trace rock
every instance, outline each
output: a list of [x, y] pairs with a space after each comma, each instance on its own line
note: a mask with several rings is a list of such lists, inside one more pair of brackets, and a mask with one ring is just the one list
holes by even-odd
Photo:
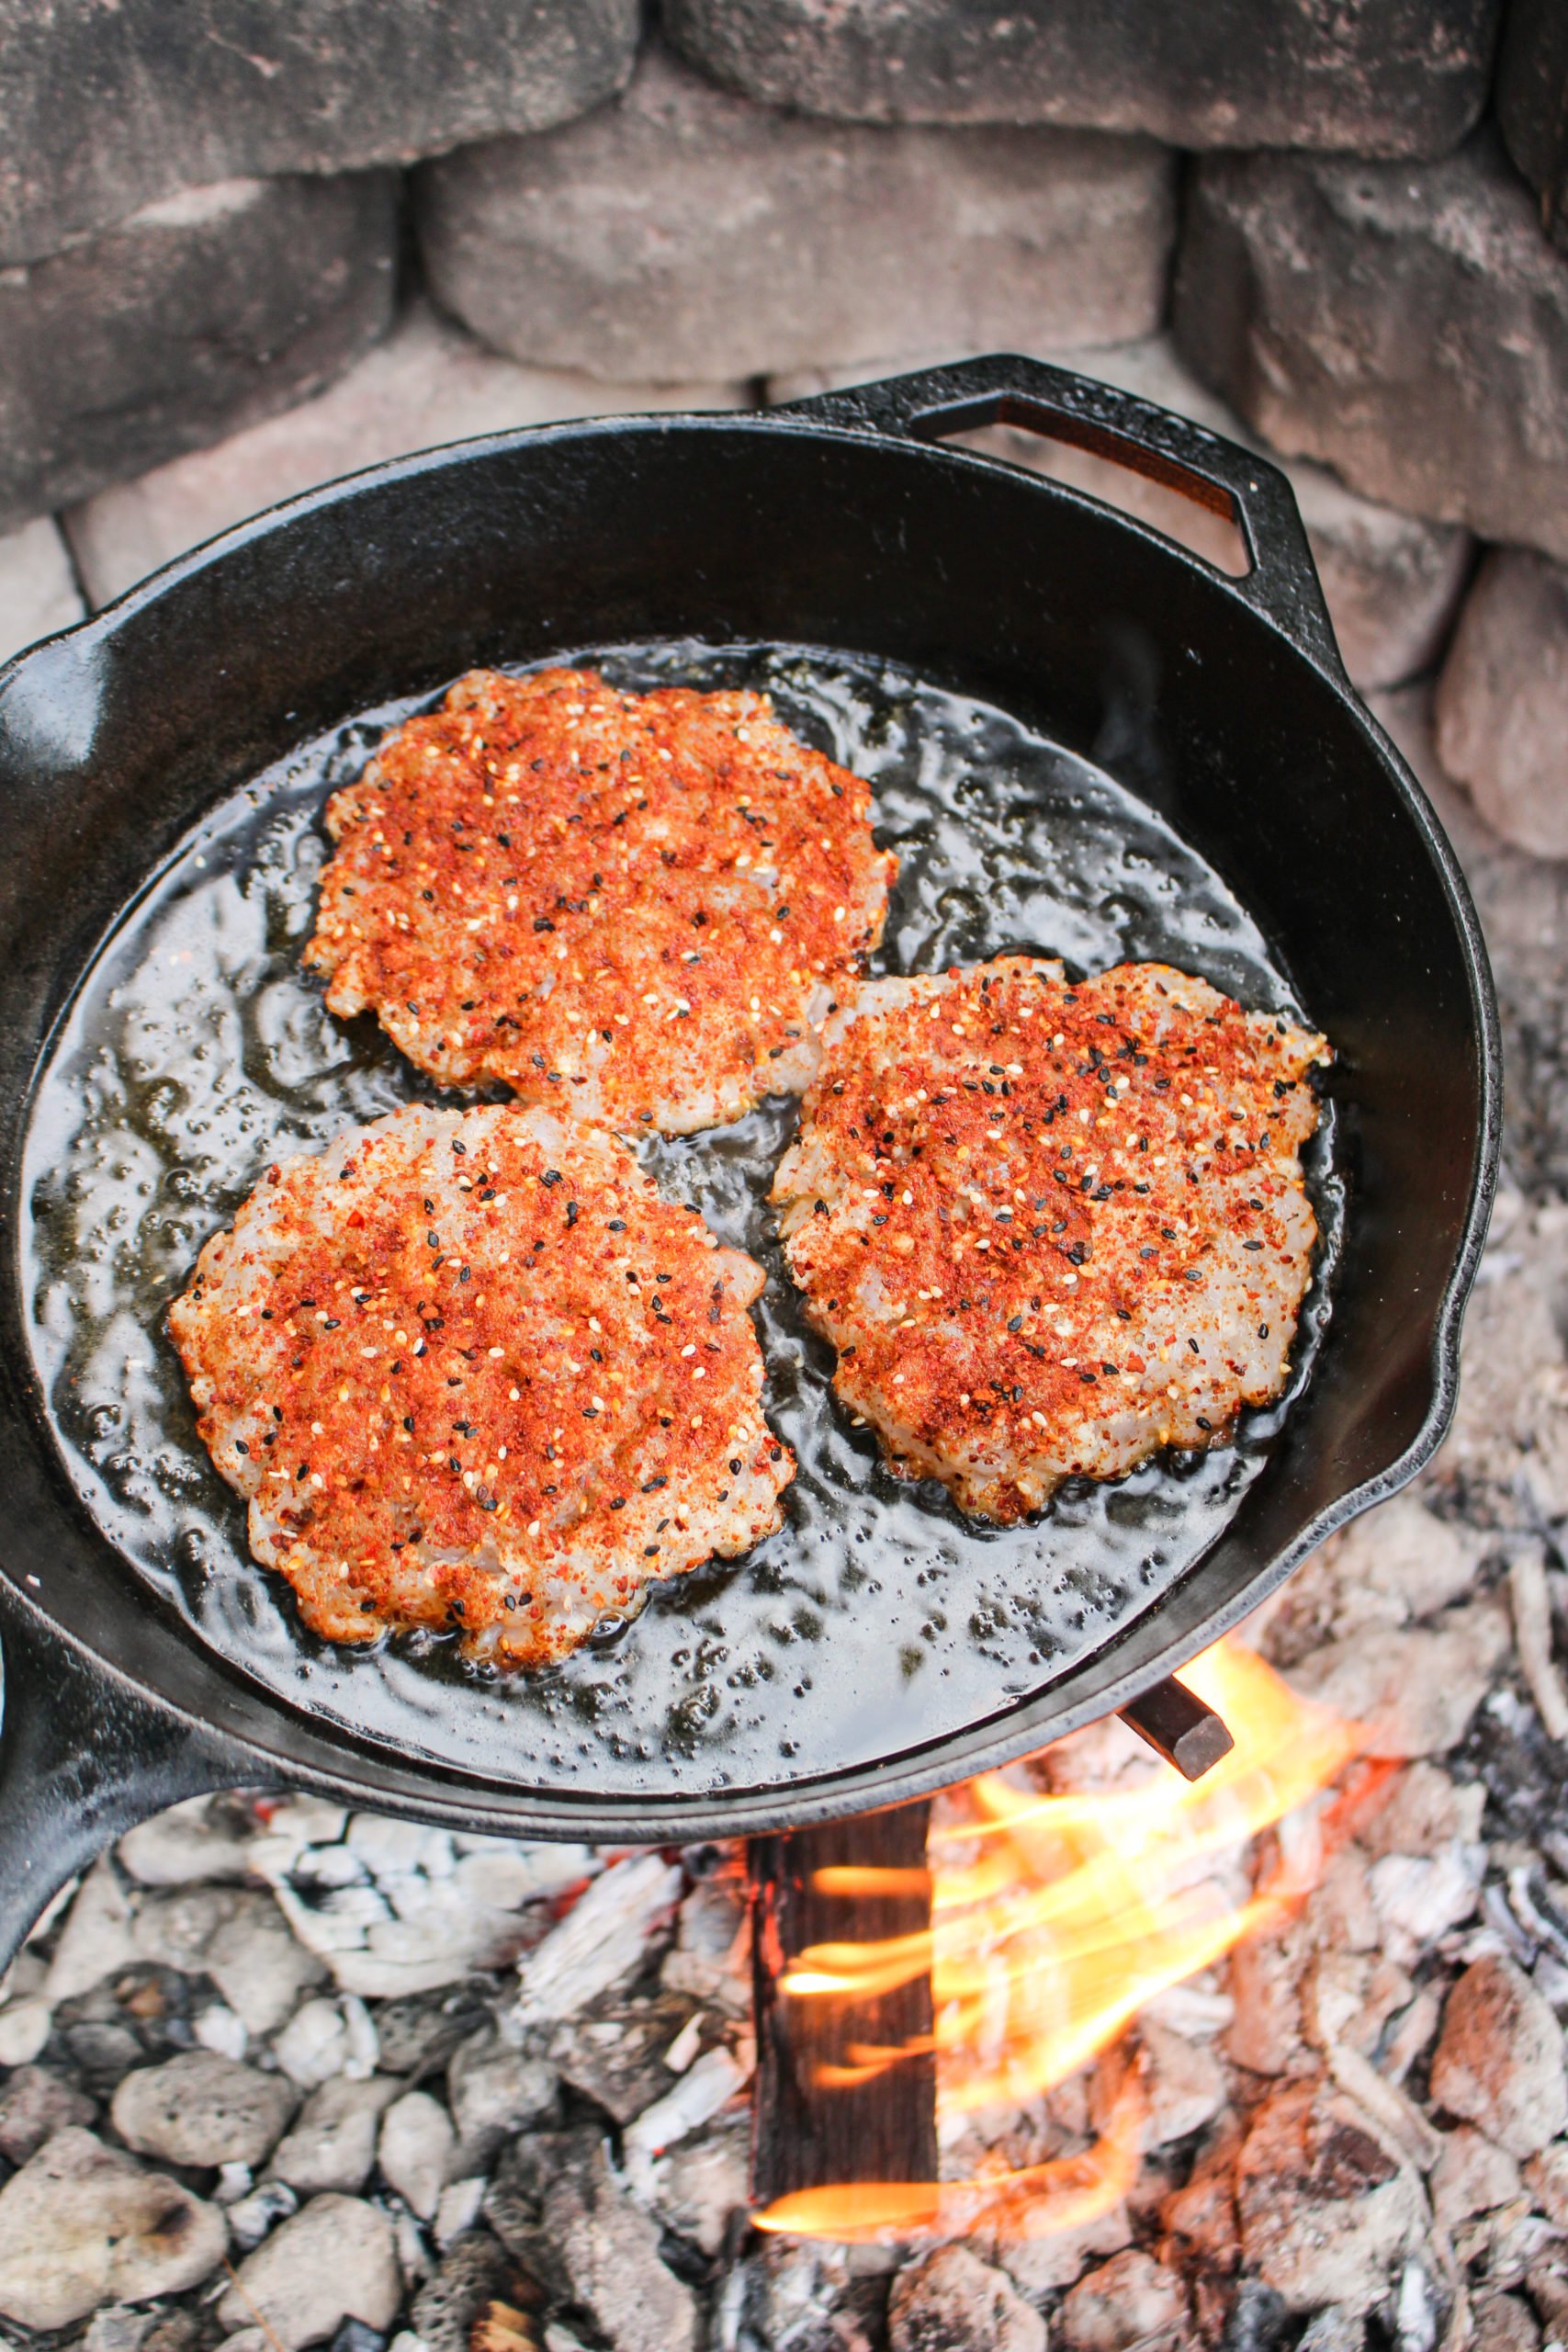
[[341, 373], [389, 323], [395, 245], [395, 187], [387, 175], [336, 178], [238, 179], [171, 196], [49, 259], [0, 271], [0, 344], [7, 356], [0, 386], [0, 530], [76, 500], [289, 406]]
[[1496, 71], [1495, 107], [1502, 133], [1512, 159], [1540, 196], [1544, 224], [1561, 245], [1568, 235], [1568, 27], [1555, 0], [1510, 0]]
[[580, 2015], [593, 2001], [633, 1975], [642, 1966], [649, 1941], [666, 1924], [681, 1892], [681, 1870], [652, 1852], [620, 1861], [594, 1881], [570, 1913], [521, 1963], [515, 2017], [521, 2026]]
[[500, 2239], [553, 2291], [581, 2308], [619, 2352], [695, 2352], [698, 2310], [692, 2290], [667, 2270], [660, 2257], [658, 2227], [617, 2183], [604, 2143], [595, 2132], [531, 2134], [507, 2150], [485, 2205], [486, 2215]]
[[674, 2077], [666, 2054], [695, 2014], [688, 1997], [661, 1991], [657, 1995], [599, 2002], [581, 2018], [570, 2020], [553, 2034], [549, 2046], [551, 2059], [566, 2083], [592, 2099], [624, 2127], [671, 2090]]
[[299, 2200], [294, 2190], [280, 2181], [270, 2180], [230, 2204], [228, 2215], [232, 2241], [243, 2252], [260, 2244], [278, 2222], [298, 2211]]
[[255, 2165], [272, 2151], [296, 2105], [295, 2094], [287, 2080], [239, 2064], [204, 2049], [179, 2053], [160, 2065], [141, 2068], [123, 2077], [114, 2095], [110, 2112], [115, 2128], [132, 2149], [169, 2163], [190, 2166], [213, 2166], [231, 2162]]
[[[358, 0], [310, 17], [286, 10], [254, 17], [233, 0], [221, 0], [174, 37], [155, 0], [107, 9], [73, 0], [41, 13], [23, 0], [4, 0], [0, 32], [0, 261], [32, 261], [182, 187], [247, 175], [346, 172], [377, 163], [402, 163], [501, 132], [538, 130], [599, 104], [626, 81], [636, 51], [638, 19], [635, 0], [463, 0], [434, 15], [417, 0]], [[80, 107], [92, 93], [92, 138], [82, 138]]]
[[756, 99], [826, 116], [880, 121], [1052, 123], [1149, 132], [1179, 148], [1254, 146], [1342, 150], [1384, 155], [1442, 154], [1461, 140], [1485, 105], [1496, 13], [1484, 0], [1354, 7], [1330, 18], [1292, 0], [1172, 11], [1151, 0], [1107, 14], [1083, 0], [1027, 0], [1021, 7], [992, 0], [957, 9], [947, 0], [862, 0], [856, 6], [825, 8], [816, 0], [670, 0], [663, 17], [671, 36], [698, 66]]
[[1568, 568], [1524, 548], [1495, 548], [1487, 555], [1467, 598], [1440, 677], [1435, 703], [1437, 751], [1446, 770], [1469, 788], [1483, 818], [1503, 838], [1540, 857], [1568, 857], [1568, 779], [1562, 751], [1568, 735]]
[[69, 551], [53, 519], [41, 517], [0, 538], [0, 662], [6, 661], [40, 639], [74, 625], [84, 616], [85, 608], [73, 571]]
[[107, 2301], [138, 2301], [197, 2286], [223, 2258], [227, 2234], [222, 2214], [164, 2175], [147, 2171], [130, 2157], [77, 2127], [67, 2127], [50, 2139], [0, 2190], [0, 2314], [27, 2327], [49, 2330], [73, 2324]]
[[1478, 1840], [1486, 1800], [1483, 1782], [1457, 1783], [1437, 1765], [1422, 1759], [1397, 1775], [1379, 1809], [1358, 1830], [1358, 1841], [1373, 1860], [1391, 1855], [1437, 1857], [1457, 1843], [1469, 1844]]
[[446, 2249], [472, 2229], [478, 2221], [486, 2197], [488, 2183], [482, 2175], [455, 2178], [441, 2192], [432, 2227], [432, 2233], [438, 2247]]
[[217, 2307], [219, 2322], [232, 2327], [258, 2324], [288, 2352], [330, 2337], [344, 2319], [360, 2320], [372, 2328], [386, 2330], [400, 2308], [401, 2290], [391, 2225], [386, 2216], [367, 2201], [339, 2194], [318, 2196], [280, 2226], [238, 2267], [232, 2284]]
[[28, 2065], [45, 2048], [52, 2027], [53, 2012], [49, 2001], [40, 1994], [14, 1999], [0, 2008], [0, 2066], [13, 2067]]
[[952, 2245], [904, 2267], [894, 2280], [888, 2307], [890, 2352], [1046, 2352], [1047, 2332], [1044, 2321], [1019, 2294], [1005, 2273], [987, 2265], [965, 2245]]
[[1308, 2081], [1274, 2092], [1256, 2112], [1239, 2158], [1235, 2188], [1246, 2264], [1296, 2312], [1336, 2302], [1359, 2314], [1382, 2299], [1391, 2273], [1419, 2241], [1423, 2224], [1423, 2201], [1414, 2177], [1371, 2136], [1358, 2108], [1320, 2083]]
[[305, 2198], [322, 2192], [350, 2193], [362, 2188], [376, 2159], [378, 2129], [384, 2112], [399, 2096], [400, 2085], [382, 2075], [360, 2081], [339, 2076], [323, 2083], [310, 2094], [287, 2137], [276, 2147], [269, 2170]]
[[15, 2067], [0, 2094], [0, 2154], [13, 2167], [24, 2165], [50, 2137], [68, 2126], [89, 2126], [96, 2112], [95, 2103], [51, 2070], [28, 2063]]
[[97, 1860], [82, 1883], [61, 1929], [43, 1989], [44, 1997], [53, 2006], [90, 1990], [106, 1976], [131, 1963], [139, 1956], [132, 1934], [132, 1911], [108, 1855]]
[[1325, 1645], [1294, 1668], [1290, 1679], [1301, 1693], [1364, 1726], [1367, 1754], [1404, 1759], [1443, 1754], [1458, 1745], [1512, 1641], [1507, 1618], [1493, 1602], [1485, 1601], [1448, 1612], [1435, 1626], [1377, 1630]]
[[453, 2055], [447, 2072], [448, 2103], [459, 2143], [454, 2173], [485, 2171], [508, 2136], [553, 2116], [558, 2093], [558, 2076], [552, 2066], [503, 2041], [492, 2024], [465, 2041]]
[[1513, 2157], [1472, 2128], [1462, 2125], [1446, 2136], [1441, 2154], [1430, 2176], [1429, 2184], [1436, 2219], [1450, 2234], [1461, 2223], [1475, 2215], [1486, 2213], [1522, 2196], [1524, 2190], [1519, 2169]]
[[1520, 2158], [1536, 2154], [1568, 2124], [1568, 2081], [1564, 2075], [1562, 2030], [1547, 2003], [1512, 1962], [1501, 1956], [1476, 1961], [1457, 1981], [1448, 1997], [1430, 2075], [1432, 2099], [1450, 2113], [1471, 2121], [1509, 2154]]
[[1263, 1645], [1270, 1659], [1287, 1671], [1321, 1645], [1378, 1627], [1398, 1626], [1439, 1611], [1466, 1593], [1475, 1578], [1487, 1540], [1479, 1531], [1438, 1518], [1416, 1495], [1406, 1492], [1360, 1516], [1311, 1555], [1284, 1589], [1280, 1607], [1269, 1619]]
[[1509, 2294], [1474, 2298], [1472, 2302], [1471, 2352], [1538, 2352], [1541, 2342], [1540, 2331], [1527, 2305]]
[[1523, 2168], [1524, 2178], [1529, 2187], [1537, 2207], [1559, 2228], [1568, 2230], [1568, 2142], [1556, 2141], [1530, 2158]]
[[197, 1886], [143, 1901], [133, 1930], [138, 1951], [168, 1966], [209, 1975], [251, 2036], [263, 2037], [275, 2031], [294, 2013], [301, 1993], [321, 1981], [326, 1973], [320, 1960], [298, 1943], [270, 1894], [214, 1886]]
[[1406, 164], [1316, 161], [1288, 155], [1209, 158], [1198, 169], [1187, 214], [1175, 296], [1176, 339], [1189, 361], [1274, 447], [1326, 463], [1364, 495], [1441, 521], [1463, 523], [1482, 536], [1568, 556], [1568, 259], [1543, 240], [1530, 198], [1488, 131], [1440, 163]]
[[445, 2108], [426, 2093], [416, 2090], [406, 2093], [389, 2106], [381, 2121], [377, 2154], [379, 2167], [389, 2184], [422, 2220], [433, 2217], [457, 2151], [457, 2137]]
[[1131, 2243], [1132, 2228], [1126, 2203], [1120, 2201], [1091, 2221], [1030, 2240], [995, 2239], [983, 2234], [976, 2243], [976, 2250], [1006, 2270], [1026, 2296], [1043, 2295], [1071, 2285], [1097, 2256], [1116, 2254]]
[[1079, 132], [1005, 129], [974, 131], [829, 125], [755, 107], [707, 84], [652, 46], [622, 100], [568, 130], [468, 150], [425, 169], [418, 196], [423, 251], [436, 298], [492, 345], [535, 365], [578, 368], [615, 380], [726, 379], [941, 345], [953, 350], [1128, 339], [1158, 324], [1173, 220], [1172, 159], [1150, 142]]
[[[95, 605], [107, 602], [145, 573], [263, 508], [348, 472], [427, 447], [563, 418], [669, 407], [713, 409], [743, 405], [747, 392], [739, 384], [607, 385], [592, 377], [524, 367], [496, 356], [422, 301], [413, 304], [390, 334], [326, 391], [242, 433], [99, 493], [65, 518], [71, 543]], [[453, 1888], [480, 1927], [538, 1892], [536, 1873], [518, 1849], [498, 1849], [458, 1857]], [[457, 1937], [456, 1969], [463, 1973], [468, 1954], [490, 1951], [496, 1938], [469, 1932]]]
[[374, 2070], [378, 2053], [373, 2025], [361, 2002], [350, 1996], [339, 2003], [318, 1997], [303, 2004], [274, 2042], [274, 2052], [280, 2066], [301, 2089], [310, 2089], [341, 2075], [365, 2081]]
[[174, 1805], [136, 1826], [119, 1841], [116, 1850], [120, 1864], [142, 1885], [159, 1887], [243, 1879], [248, 1871], [251, 1840], [235, 1823], [220, 1813], [209, 1797], [197, 1797]]
[[1126, 2352], [1145, 2338], [1185, 2328], [1189, 2316], [1187, 2294], [1179, 2278], [1145, 2254], [1129, 2248], [1085, 2277], [1066, 2296], [1057, 2314], [1054, 2332], [1071, 2352]]

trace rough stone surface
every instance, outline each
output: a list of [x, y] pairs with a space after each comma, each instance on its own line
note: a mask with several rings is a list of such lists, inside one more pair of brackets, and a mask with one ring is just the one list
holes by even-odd
[[292, 2352], [332, 2336], [344, 2320], [357, 2320], [375, 2329], [386, 2329], [397, 2313], [402, 2294], [391, 2223], [382, 2212], [363, 2199], [323, 2194], [283, 2223], [238, 2267], [232, 2285], [218, 2305], [218, 2319], [233, 2329], [262, 2324], [270, 2340]]
[[65, 2127], [91, 2124], [96, 2110], [94, 2103], [51, 2070], [26, 2063], [14, 2068], [0, 2096], [0, 2154], [11, 2165], [22, 2166], [50, 2137]]
[[0, 271], [0, 528], [7, 528], [230, 433], [319, 390], [383, 332], [390, 316], [395, 232], [395, 185], [387, 174], [325, 178], [238, 179], [171, 196], [49, 259]]
[[1503, 838], [1540, 857], [1568, 857], [1568, 567], [1533, 552], [1501, 548], [1489, 553], [1465, 602], [1438, 684], [1435, 705], [1437, 750], [1445, 768], [1470, 790], [1483, 818]]
[[1360, 0], [1330, 15], [1300, 0], [1214, 0], [1201, 9], [1171, 8], [1156, 0], [1107, 11], [1090, 0], [861, 0], [829, 7], [819, 0], [670, 0], [664, 16], [674, 39], [697, 63], [750, 96], [817, 114], [887, 121], [1052, 123], [1149, 132], [1178, 147], [1277, 146], [1399, 155], [1444, 153], [1463, 136], [1483, 109], [1499, 9], [1492, 0]]
[[[1296, 494], [1343, 659], [1353, 683], [1364, 691], [1399, 684], [1428, 667], [1443, 645], [1472, 560], [1473, 546], [1467, 531], [1400, 512], [1353, 492], [1321, 465], [1278, 458]], [[957, 438], [1105, 500], [1230, 571], [1246, 570], [1245, 548], [1232, 523], [1165, 485], [1099, 456], [1004, 424]], [[1166, 334], [1119, 346], [1044, 355], [1075, 370], [1137, 394], [1246, 446], [1256, 439], [1239, 416], [1191, 372]], [[768, 386], [771, 401], [792, 400], [866, 378], [863, 367], [778, 378]]]
[[448, 2103], [459, 2143], [460, 2159], [455, 2165], [454, 2176], [486, 2170], [509, 2135], [554, 2115], [558, 2091], [558, 2077], [553, 2066], [505, 2041], [491, 2025], [468, 2039], [454, 2052], [447, 2070]]
[[110, 2105], [113, 2123], [123, 2140], [137, 2152], [176, 2165], [210, 2167], [229, 2161], [255, 2165], [274, 2148], [294, 2108], [297, 2098], [286, 2078], [240, 2064], [205, 2049], [179, 2053], [160, 2065], [138, 2069], [123, 2078]]
[[286, 2137], [276, 2146], [269, 2171], [305, 2197], [325, 2192], [353, 2193], [363, 2186], [375, 2162], [378, 2132], [383, 2113], [398, 2097], [400, 2086], [394, 2079], [375, 2076], [360, 2081], [337, 2076], [313, 2090]]
[[1513, 160], [1540, 197], [1543, 220], [1559, 243], [1568, 245], [1568, 19], [1557, 0], [1510, 0], [1496, 68], [1495, 104], [1502, 132]]
[[1005, 129], [984, 131], [833, 126], [754, 107], [699, 79], [657, 48], [647, 52], [625, 97], [577, 125], [525, 141], [493, 141], [426, 167], [419, 196], [423, 250], [436, 295], [487, 341], [525, 361], [625, 380], [724, 379], [943, 345], [950, 351], [1121, 340], [1150, 332], [1159, 321], [1173, 220], [1172, 159], [1150, 142], [1092, 133]]
[[58, 2328], [81, 2319], [103, 2301], [136, 2301], [195, 2286], [207, 2278], [223, 2256], [227, 2232], [219, 2210], [193, 2196], [167, 2176], [145, 2171], [132, 2157], [105, 2145], [87, 2131], [70, 2126], [55, 2134], [0, 2190], [0, 2314], [31, 2328]]
[[1247, 2262], [1292, 2311], [1306, 2312], [1335, 2302], [1360, 2313], [1382, 2298], [1391, 2270], [1416, 2244], [1421, 2228], [1422, 2200], [1416, 2181], [1370, 2134], [1357, 2109], [1319, 2083], [1305, 2082], [1277, 2091], [1258, 2109], [1241, 2153], [1235, 2190]]
[[1194, 175], [1176, 282], [1174, 328], [1187, 359], [1276, 448], [1325, 462], [1365, 495], [1437, 520], [1466, 524], [1482, 536], [1568, 556], [1568, 258], [1543, 237], [1533, 200], [1490, 132], [1479, 132], [1455, 155], [1430, 164], [1325, 162], [1283, 155], [1208, 158]]
[[[483, 434], [572, 417], [668, 407], [711, 409], [743, 405], [747, 391], [739, 384], [609, 385], [585, 375], [522, 367], [495, 354], [417, 301], [388, 336], [326, 392], [218, 443], [103, 492], [68, 514], [65, 526], [92, 602], [101, 605], [148, 572], [263, 508], [344, 474], [412, 451]], [[462, 1975], [468, 1967], [491, 1964], [497, 1931], [483, 1939], [491, 1906], [465, 1900], [465, 1934], [447, 1933], [435, 1961], [451, 1964], [447, 1976], [430, 1965], [419, 1972], [428, 1989]], [[6, 610], [5, 546], [0, 543], [0, 624]], [[413, 1987], [355, 1984], [347, 1989], [377, 1993]]]
[[84, 616], [84, 605], [72, 568], [69, 550], [54, 520], [41, 516], [0, 538], [0, 662], [41, 639], [73, 625]]
[[892, 2288], [888, 2311], [890, 2352], [1045, 2352], [1048, 2330], [1040, 2314], [1022, 2300], [1008, 2278], [963, 2245], [950, 2245], [901, 2270]]
[[1364, 1725], [1370, 1755], [1404, 1759], [1444, 1754], [1460, 1743], [1511, 1639], [1508, 1623], [1501, 1610], [1488, 1600], [1450, 1612], [1434, 1626], [1376, 1630], [1329, 1644], [1304, 1661], [1292, 1679], [1303, 1692]]
[[1568, 2083], [1564, 2075], [1562, 2030], [1547, 2003], [1513, 1962], [1499, 1956], [1479, 1960], [1460, 1977], [1445, 2005], [1441, 2032], [1431, 2067], [1431, 2096], [1439, 2106], [1476, 2125], [1491, 2140], [1517, 2159], [1537, 2154], [1568, 2124]]
[[427, 2220], [434, 2213], [441, 2189], [448, 2177], [457, 2144], [446, 2110], [431, 2095], [415, 2089], [397, 2098], [382, 2116], [377, 2150], [378, 2162], [385, 2179], [420, 2218]]
[[1122, 2352], [1148, 2338], [1184, 2327], [1189, 2318], [1187, 2297], [1179, 2278], [1145, 2254], [1130, 2248], [1080, 2279], [1066, 2297], [1056, 2317], [1055, 2332], [1069, 2352]]
[[695, 2352], [698, 2310], [691, 2290], [667, 2269], [660, 2256], [658, 2226], [619, 2186], [611, 2169], [605, 2145], [597, 2132], [535, 2135], [517, 2141], [504, 2156], [484, 2211], [497, 2234], [548, 2287], [581, 2307], [620, 2352]]
[[[148, 0], [105, 7], [91, 0], [60, 0], [45, 10], [20, 0], [0, 6], [0, 263], [35, 260], [175, 190], [242, 175], [341, 172], [382, 163], [405, 163], [497, 133], [539, 130], [601, 103], [626, 80], [639, 29], [637, 0], [461, 0], [434, 12], [421, 0], [333, 0], [310, 9], [256, 9], [244, 0], [214, 0], [188, 18]], [[91, 104], [91, 135], [84, 135], [83, 105]]]

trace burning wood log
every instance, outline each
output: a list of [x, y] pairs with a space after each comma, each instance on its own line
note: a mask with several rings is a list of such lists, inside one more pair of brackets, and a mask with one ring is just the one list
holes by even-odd
[[[887, 1989], [843, 1999], [817, 1997], [782, 1984], [799, 1954], [822, 1944], [928, 1937], [931, 1926], [931, 1882], [925, 1857], [930, 1805], [918, 1802], [858, 1818], [750, 1841], [749, 1864], [755, 1907], [754, 1995], [758, 2055], [751, 2176], [752, 2199], [763, 2205], [798, 2190], [848, 2181], [927, 2181], [936, 2176], [935, 2083], [931, 1975], [923, 1969]], [[909, 2048], [912, 2053], [894, 2066], [865, 2064], [856, 2054], [863, 2049]], [[867, 1870], [877, 1872], [874, 1892], [864, 1892]]]

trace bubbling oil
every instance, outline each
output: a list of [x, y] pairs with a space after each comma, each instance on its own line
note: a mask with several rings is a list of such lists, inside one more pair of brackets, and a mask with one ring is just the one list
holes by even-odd
[[[208, 1236], [228, 1223], [267, 1160], [439, 1091], [401, 1058], [369, 1018], [340, 1023], [299, 965], [326, 854], [321, 805], [424, 698], [365, 712], [285, 758], [213, 808], [130, 907], [85, 973], [35, 1091], [26, 1150], [27, 1284], [35, 1363], [69, 1475], [131, 1571], [234, 1668], [292, 1705], [427, 1759], [546, 1789], [592, 1786], [604, 1797], [788, 1784], [959, 1731], [1043, 1689], [1155, 1601], [1214, 1541], [1258, 1470], [1321, 1342], [1343, 1210], [1328, 1108], [1308, 1157], [1322, 1238], [1288, 1396], [1210, 1453], [1164, 1454], [1117, 1484], [1069, 1481], [1037, 1521], [998, 1530], [964, 1519], [939, 1486], [898, 1481], [830, 1396], [831, 1351], [806, 1325], [783, 1261], [766, 1193], [797, 1117], [794, 1101], [773, 1100], [733, 1126], [637, 1147], [651, 1176], [767, 1269], [756, 1316], [767, 1368], [766, 1409], [799, 1462], [782, 1531], [746, 1556], [657, 1587], [635, 1624], [607, 1622], [575, 1657], [539, 1674], [504, 1676], [464, 1665], [452, 1635], [390, 1635], [360, 1648], [326, 1644], [301, 1626], [289, 1589], [249, 1557], [243, 1505], [209, 1465], [164, 1319]], [[616, 685], [765, 688], [785, 724], [874, 786], [877, 835], [901, 860], [877, 970], [919, 973], [1012, 950], [1060, 956], [1077, 972], [1151, 957], [1201, 975], [1249, 1004], [1303, 1014], [1261, 934], [1217, 874], [1143, 803], [1100, 771], [987, 704], [938, 689], [884, 662], [805, 649], [658, 644], [583, 651]]]

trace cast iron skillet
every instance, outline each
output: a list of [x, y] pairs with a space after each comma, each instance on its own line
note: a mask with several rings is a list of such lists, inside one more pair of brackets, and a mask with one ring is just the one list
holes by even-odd
[[[1289, 485], [1258, 458], [1120, 391], [1025, 360], [997, 357], [908, 376], [763, 414], [634, 418], [503, 434], [375, 469], [241, 526], [0, 673], [0, 779], [7, 849], [0, 881], [0, 1948], [12, 1944], [56, 1886], [108, 1838], [157, 1806], [211, 1787], [288, 1783], [469, 1829], [653, 1842], [774, 1828], [897, 1801], [1023, 1753], [1136, 1697], [1250, 1611], [1328, 1531], [1401, 1485], [1433, 1452], [1453, 1411], [1460, 1317], [1481, 1248], [1495, 1171], [1501, 1074], [1495, 1006], [1478, 925], [1452, 855], [1424, 797], [1346, 681]], [[130, 1573], [70, 1487], [29, 1381], [18, 1268], [20, 1138], [38, 1057], [106, 928], [205, 806], [297, 743], [355, 710], [438, 684], [474, 663], [536, 659], [561, 646], [683, 637], [854, 648], [999, 704], [1138, 792], [1216, 865], [1267, 936], [1339, 1055], [1336, 1086], [1349, 1204], [1332, 1318], [1314, 1374], [1221, 1540], [1159, 1602], [1039, 1691], [934, 1741], [912, 1714], [907, 1744], [871, 1767], [822, 1752], [803, 1781], [693, 1794], [662, 1784], [656, 1758], [637, 1795], [609, 1800], [586, 1782], [546, 1794], [378, 1749], [260, 1690], [214, 1656]], [[1001, 420], [1108, 454], [1236, 518], [1254, 566], [1235, 580], [1088, 497], [938, 438]]]

